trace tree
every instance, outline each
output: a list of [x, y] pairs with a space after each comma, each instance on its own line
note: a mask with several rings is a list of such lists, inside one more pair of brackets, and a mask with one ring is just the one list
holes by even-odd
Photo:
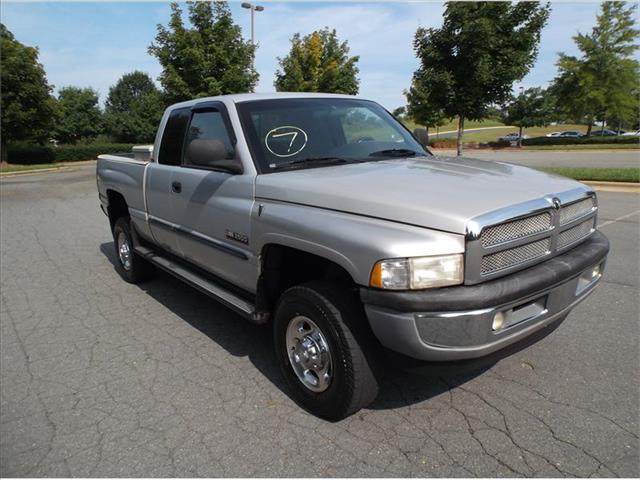
[[312, 33], [302, 38], [297, 32], [291, 40], [291, 49], [288, 55], [283, 58], [277, 58], [281, 68], [276, 72], [274, 85], [277, 91], [338, 93], [356, 95], [359, 89], [358, 69], [357, 64], [359, 56], [349, 56], [349, 49], [347, 41], [340, 43], [337, 37], [336, 31], [326, 28]]
[[631, 57], [638, 48], [636, 41], [640, 32], [635, 28], [634, 15], [637, 5], [626, 7], [624, 2], [603, 2], [596, 23], [590, 35], [580, 34], [572, 37], [581, 53], [581, 57], [560, 54], [557, 64], [559, 72], [552, 86], [559, 108], [574, 120], [588, 123], [587, 135], [590, 135], [593, 122], [598, 119], [602, 120], [602, 129], [608, 117], [633, 120], [639, 113], [634, 107], [637, 103], [636, 96], [639, 71], [639, 62]]
[[197, 1], [199, 2], [187, 2], [190, 22], [193, 28], [185, 27], [182, 18], [182, 11], [177, 3], [170, 4], [172, 11], [168, 27], [158, 25], [155, 41], [148, 48], [149, 53], [158, 59], [163, 69], [159, 79], [164, 89], [165, 100], [169, 104], [194, 98], [253, 91], [258, 79], [258, 75], [252, 65], [255, 47], [249, 42], [243, 40], [240, 27], [234, 23], [227, 2]]
[[139, 71], [135, 71], [122, 76], [115, 85], [111, 87], [105, 105], [105, 123], [107, 132], [119, 142], [128, 143], [151, 142], [154, 138], [156, 130], [163, 112], [163, 104], [160, 92], [157, 88], [148, 74]]
[[391, 112], [393, 116], [399, 118], [404, 116], [407, 114], [407, 110], [406, 106], [401, 106], [396, 108]]
[[434, 128], [443, 125], [446, 119], [444, 112], [434, 101], [431, 97], [429, 88], [423, 85], [423, 81], [424, 77], [414, 78], [410, 89], [403, 92], [407, 100], [407, 113], [416, 123], [425, 127], [424, 138], [424, 144], [427, 145], [429, 141], [429, 128]]
[[441, 110], [446, 118], [458, 117], [458, 155], [461, 155], [465, 119], [480, 120], [486, 115], [491, 103], [503, 103], [510, 97], [513, 83], [526, 75], [536, 60], [540, 34], [549, 14], [549, 5], [541, 6], [535, 2], [447, 2], [442, 28], [419, 28], [415, 34], [414, 49], [421, 64], [414, 76], [414, 87], [419, 88], [422, 95], [426, 95], [434, 111]]
[[6, 160], [7, 145], [19, 141], [33, 141], [41, 143], [49, 139], [55, 116], [55, 99], [51, 96], [52, 86], [48, 84], [43, 66], [38, 61], [38, 49], [26, 46], [16, 40], [14, 36], [4, 25], [0, 24], [0, 47], [2, 64], [0, 81], [1, 87], [0, 107], [1, 115], [2, 161]]
[[523, 129], [536, 126], [545, 126], [550, 122], [554, 112], [554, 104], [551, 96], [546, 91], [538, 87], [523, 90], [518, 96], [513, 96], [505, 106], [502, 119], [506, 125], [513, 125], [519, 127], [519, 133], [518, 146], [521, 147], [522, 141]]
[[60, 88], [58, 99], [59, 113], [59, 119], [56, 128], [56, 139], [63, 143], [75, 143], [80, 140], [87, 139], [91, 139], [97, 136], [102, 130], [102, 113], [98, 105], [98, 93], [90, 88], [69, 87]]

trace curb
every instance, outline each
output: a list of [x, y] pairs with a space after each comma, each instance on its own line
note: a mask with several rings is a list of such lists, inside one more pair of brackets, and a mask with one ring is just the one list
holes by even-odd
[[617, 182], [595, 181], [581, 181], [581, 182], [590, 186], [596, 191], [615, 192], [629, 193], [633, 193], [640, 194], [640, 183], [630, 182]]
[[44, 173], [56, 171], [67, 171], [70, 167], [63, 166], [61, 167], [55, 167], [43, 169], [24, 170], [11, 172], [0, 172], [0, 178], [31, 174], [40, 173]]
[[61, 162], [58, 167], [54, 167], [43, 169], [39, 169], [23, 170], [11, 172], [0, 172], [0, 178], [29, 174], [44, 173], [58, 171], [68, 171], [76, 167], [80, 167], [88, 165], [92, 165], [97, 162], [94, 160], [86, 160], [88, 161], [66, 162]]

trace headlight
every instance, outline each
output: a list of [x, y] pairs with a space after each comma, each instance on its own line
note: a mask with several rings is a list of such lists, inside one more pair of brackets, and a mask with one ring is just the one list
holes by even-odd
[[464, 278], [463, 267], [463, 254], [438, 255], [437, 256], [382, 260], [375, 264], [370, 277], [370, 286], [383, 289], [399, 290], [422, 289], [462, 284]]

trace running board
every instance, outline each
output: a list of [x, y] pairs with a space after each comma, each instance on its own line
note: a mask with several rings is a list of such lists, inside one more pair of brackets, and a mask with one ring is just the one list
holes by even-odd
[[255, 312], [253, 304], [206, 278], [165, 257], [160, 255], [152, 249], [139, 245], [134, 248], [134, 251], [143, 258], [148, 261], [209, 296], [235, 311], [235, 312], [252, 321], [260, 323], [260, 315]]

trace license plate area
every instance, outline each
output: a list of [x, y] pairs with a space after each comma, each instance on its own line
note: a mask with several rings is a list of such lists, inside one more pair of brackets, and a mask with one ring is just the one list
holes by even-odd
[[546, 313], [547, 313], [547, 295], [546, 295], [533, 300], [523, 303], [503, 312], [504, 316], [504, 322], [501, 330], [514, 326], [520, 323], [537, 317]]

